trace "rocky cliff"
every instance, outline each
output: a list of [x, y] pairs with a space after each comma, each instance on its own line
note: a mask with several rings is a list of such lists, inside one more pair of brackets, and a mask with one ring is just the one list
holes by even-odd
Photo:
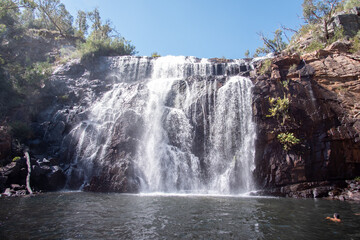
[[[359, 109], [360, 73], [359, 55], [348, 53], [350, 42], [336, 42], [323, 50], [301, 56], [295, 55], [279, 56], [272, 59], [271, 66], [266, 74], [253, 76], [255, 83], [254, 93], [255, 97], [254, 102], [255, 114], [258, 130], [256, 149], [256, 164], [255, 177], [259, 187], [263, 188], [268, 193], [284, 196], [297, 197], [319, 197], [334, 196], [334, 192], [340, 193], [336, 188], [343, 188], [348, 185], [343, 181], [360, 175], [360, 146], [359, 139], [360, 113]], [[274, 117], [269, 117], [269, 110], [271, 106], [268, 100], [272, 97], [288, 98], [290, 102], [285, 122]], [[281, 132], [292, 132], [301, 142], [288, 150], [284, 150], [282, 145], [277, 137]]]
[[[191, 149], [200, 160], [201, 168], [207, 168], [204, 158], [207, 143], [204, 139], [213, 105], [213, 92], [225, 84], [225, 74], [249, 76], [253, 82], [253, 113], [257, 128], [257, 136], [255, 146], [255, 163], [254, 178], [257, 189], [262, 189], [261, 194], [268, 194], [295, 197], [314, 197], [355, 198], [356, 192], [347, 190], [346, 194], [341, 192], [353, 183], [345, 181], [360, 175], [360, 148], [359, 144], [360, 118], [359, 93], [360, 59], [358, 55], [348, 53], [349, 42], [336, 42], [326, 49], [302, 56], [294, 55], [277, 56], [273, 59], [253, 62], [252, 71], [249, 63], [241, 63], [230, 69], [231, 61], [220, 59], [211, 60], [214, 67], [211, 71], [220, 73], [206, 79], [191, 77], [177, 83], [172, 91], [184, 94], [188, 83], [196, 82], [200, 101], [193, 106], [196, 110], [192, 118], [197, 124], [193, 141], [189, 146], [182, 142], [178, 131], [173, 131], [174, 135], [169, 135], [169, 141], [175, 147]], [[117, 124], [112, 129], [114, 137], [105, 156], [96, 154], [86, 155], [92, 140], [86, 135], [81, 135], [75, 128], [88, 128], [86, 134], [98, 134], [89, 122], [89, 116], [95, 112], [90, 109], [92, 101], [102, 98], [120, 79], [124, 79], [131, 94], [117, 99], [128, 107], [143, 109], [146, 103], [136, 97], [149, 94], [138, 79], [149, 77], [151, 68], [150, 59], [138, 58], [137, 67], [130, 63], [121, 65], [125, 69], [120, 69], [116, 58], [100, 58], [92, 62], [82, 63], [77, 59], [58, 67], [42, 91], [41, 100], [44, 110], [34, 119], [33, 126], [35, 137], [27, 143], [30, 149], [34, 167], [38, 169], [33, 177], [35, 188], [41, 190], [56, 190], [65, 186], [64, 172], [67, 176], [67, 188], [78, 189], [86, 181], [85, 190], [93, 191], [137, 192], [141, 181], [135, 176], [134, 155], [139, 145], [140, 135], [145, 121], [134, 111], [126, 111], [122, 113]], [[2, 175], [1, 179], [2, 191], [14, 184], [23, 185], [23, 179], [26, 173], [22, 159], [1, 169]], [[286, 114], [270, 116], [269, 109], [274, 106], [270, 99], [289, 99]], [[300, 141], [286, 149], [277, 136], [282, 133], [293, 133]], [[80, 153], [90, 159], [102, 157], [105, 167], [96, 165], [100, 162], [92, 162], [91, 167], [84, 165], [76, 156]], [[8, 135], [4, 134], [1, 140], [1, 158], [10, 153], [11, 147]], [[172, 114], [172, 121], [181, 124], [179, 116]], [[166, 100], [170, 104], [182, 100], [174, 97]], [[106, 143], [106, 139], [99, 138], [98, 147]], [[202, 175], [206, 182], [208, 174], [205, 170]], [[120, 61], [128, 61], [126, 57], [122, 57]], [[127, 76], [131, 76], [131, 81], [127, 82]], [[145, 69], [141, 73], [137, 69]], [[264, 66], [270, 62], [270, 67]]]

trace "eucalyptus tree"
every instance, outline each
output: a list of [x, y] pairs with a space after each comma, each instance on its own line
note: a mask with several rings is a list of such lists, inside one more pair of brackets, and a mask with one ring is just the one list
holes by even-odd
[[36, 7], [38, 11], [37, 13], [40, 21], [46, 29], [56, 30], [60, 32], [61, 35], [65, 35], [72, 34], [73, 29], [72, 26], [73, 18], [70, 14], [65, 7], [66, 6], [59, 1], [61, 0], [35, 0]]
[[331, 18], [333, 17], [337, 10], [337, 8], [343, 4], [343, 0], [304, 0], [303, 5], [302, 3], [303, 11], [303, 16], [305, 21], [309, 24], [322, 24], [324, 31], [324, 36], [323, 36], [327, 41], [330, 37], [329, 34], [329, 26], [331, 22]]
[[88, 27], [89, 27], [87, 23], [87, 13], [81, 10], [79, 10], [77, 14], [76, 23], [75, 21], [76, 25], [77, 33], [80, 37], [85, 38], [86, 33], [87, 35]]

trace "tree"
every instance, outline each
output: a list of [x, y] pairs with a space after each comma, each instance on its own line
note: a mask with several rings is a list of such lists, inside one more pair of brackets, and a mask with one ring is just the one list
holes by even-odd
[[317, 24], [322, 23], [324, 30], [324, 37], [327, 41], [330, 38], [329, 33], [329, 27], [331, 18], [333, 17], [335, 13], [338, 6], [343, 3], [342, 0], [304, 0], [303, 5], [302, 3], [303, 11], [303, 16], [305, 21], [309, 24]]
[[83, 11], [79, 10], [77, 14], [76, 24], [76, 28], [78, 32], [78, 36], [79, 34], [83, 39], [87, 33], [88, 28], [87, 19], [87, 13]]
[[72, 27], [73, 18], [69, 12], [66, 9], [64, 4], [60, 3], [60, 0], [35, 0], [36, 6], [38, 10], [38, 16], [41, 22], [45, 27], [46, 29], [55, 30], [59, 30], [60, 34], [64, 36], [72, 33], [73, 28]]
[[22, 12], [20, 16], [20, 23], [21, 23], [23, 27], [28, 28], [36, 28], [36, 20], [35, 13], [33, 8], [25, 8]]
[[250, 51], [247, 49], [244, 54], [245, 56], [245, 58], [249, 58], [250, 56]]
[[86, 42], [79, 45], [79, 52], [80, 50], [82, 60], [88, 60], [95, 57], [100, 56], [111, 56], [132, 55], [136, 54], [135, 47], [128, 41], [120, 35], [112, 25], [108, 19], [103, 25], [100, 15], [99, 11], [96, 7], [93, 11], [88, 13], [87, 15], [89, 19], [92, 23], [92, 31], [86, 40]]
[[99, 31], [101, 28], [101, 19], [100, 14], [98, 8], [95, 8], [93, 11], [88, 13], [89, 18], [92, 22], [93, 23], [92, 26], [93, 31]]
[[0, 0], [0, 15], [9, 10], [17, 10], [20, 8], [35, 8], [35, 4], [36, 5], [33, 0]]
[[272, 39], [270, 39], [266, 37], [261, 33], [258, 33], [264, 44], [264, 46], [262, 47], [257, 48], [255, 52], [254, 57], [256, 57], [262, 54], [274, 53], [278, 53], [285, 49], [287, 45], [283, 40], [282, 37], [283, 32], [279, 29], [277, 29], [274, 33], [274, 38]]

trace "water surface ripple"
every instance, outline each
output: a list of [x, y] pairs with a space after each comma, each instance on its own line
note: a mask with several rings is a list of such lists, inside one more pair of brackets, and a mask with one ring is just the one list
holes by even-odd
[[[0, 199], [0, 239], [360, 239], [360, 216], [354, 214], [360, 212], [360, 205], [352, 203], [322, 200], [287, 199], [192, 195], [141, 195], [103, 194], [76, 192], [54, 193], [24, 198], [6, 198]], [[334, 212], [339, 212], [343, 220], [341, 223], [333, 223], [324, 219]]]

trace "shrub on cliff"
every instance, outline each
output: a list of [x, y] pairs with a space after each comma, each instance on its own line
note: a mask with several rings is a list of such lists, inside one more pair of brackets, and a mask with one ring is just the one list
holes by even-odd
[[283, 33], [282, 30], [278, 29], [274, 32], [274, 38], [272, 39], [266, 37], [261, 33], [257, 34], [259, 35], [263, 42], [263, 47], [260, 47], [255, 50], [254, 58], [265, 54], [272, 53], [279, 53], [286, 48], [287, 44], [283, 41], [282, 37]]
[[91, 27], [92, 31], [87, 39], [82, 43], [78, 44], [78, 50], [80, 53], [82, 60], [88, 60], [95, 57], [102, 56], [112, 56], [133, 55], [136, 53], [135, 48], [131, 43], [131, 42], [120, 36], [120, 35], [113, 26], [112, 28], [110, 21], [108, 20], [103, 23], [98, 9], [96, 8], [91, 12], [86, 13], [79, 11], [78, 14], [78, 18], [77, 22], [81, 22], [81, 26], [77, 27], [79, 31], [84, 32], [87, 30], [87, 18], [93, 23]]
[[283, 149], [286, 151], [290, 150], [293, 146], [300, 143], [300, 141], [299, 139], [295, 137], [293, 133], [285, 132], [287, 133], [281, 133], [277, 135], [277, 137], [280, 142], [283, 146]]
[[289, 117], [288, 114], [290, 101], [289, 98], [288, 98], [284, 96], [283, 98], [277, 97], [279, 98], [275, 98], [269, 97], [269, 102], [270, 106], [269, 111], [270, 114], [265, 117], [276, 117], [277, 119], [280, 117], [282, 117], [282, 122], [281, 124], [282, 126]]
[[156, 52], [153, 52], [151, 56], [151, 57], [156, 58], [161, 57], [161, 55]]
[[95, 57], [102, 56], [114, 56], [131, 55], [135, 54], [135, 47], [128, 41], [123, 38], [117, 37], [116, 38], [96, 39], [88, 39], [85, 43], [81, 43], [79, 47], [79, 51], [81, 55], [81, 60], [88, 60]]

